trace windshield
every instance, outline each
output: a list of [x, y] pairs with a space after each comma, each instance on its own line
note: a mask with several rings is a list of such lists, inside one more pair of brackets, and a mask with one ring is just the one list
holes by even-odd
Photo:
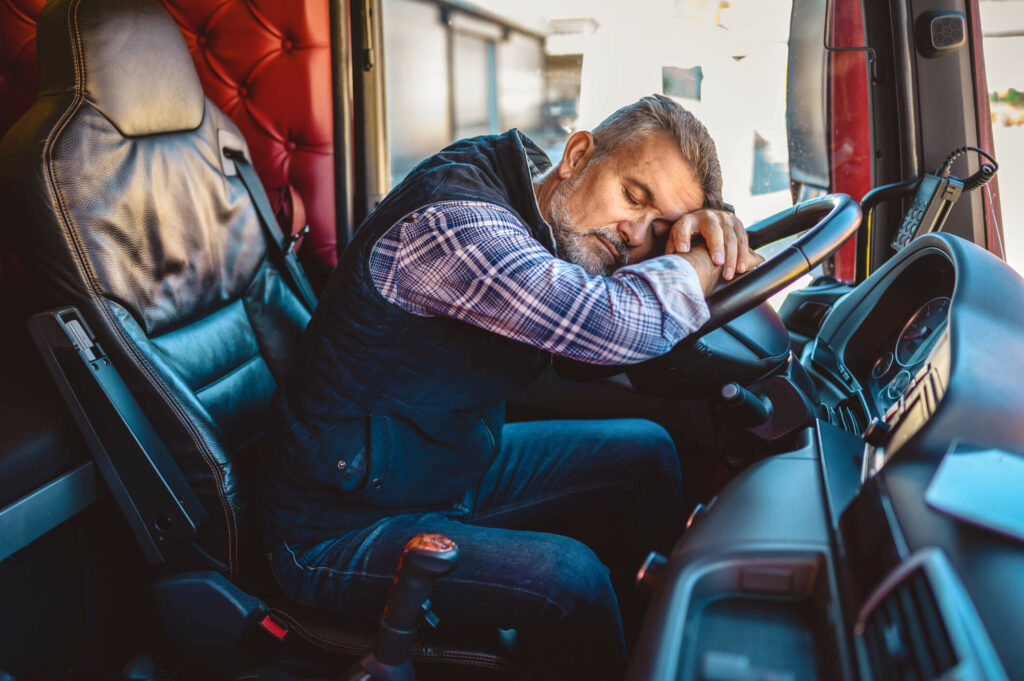
[[786, 75], [791, 0], [732, 0], [725, 2], [662, 0], [587, 2], [576, 0], [483, 0], [470, 4], [425, 0], [383, 0], [388, 120], [392, 183], [399, 181], [417, 162], [455, 139], [519, 127], [557, 162], [570, 133], [592, 128], [616, 108], [654, 92], [670, 95], [705, 122], [717, 145], [724, 176], [724, 196], [748, 224], [791, 205], [786, 132]]
[[1002, 213], [1005, 256], [1008, 263], [1019, 272], [1024, 272], [1024, 240], [1017, 225], [1017, 218], [1024, 209], [1024, 196], [1018, 189], [1024, 182], [1024, 74], [1021, 69], [1020, 55], [1024, 49], [1024, 1], [983, 0], [980, 4], [983, 32], [983, 43], [995, 155], [999, 163], [998, 184]]

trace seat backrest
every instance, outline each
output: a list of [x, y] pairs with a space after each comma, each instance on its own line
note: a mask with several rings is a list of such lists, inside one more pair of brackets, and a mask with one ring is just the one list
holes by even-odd
[[[329, 0], [159, 0], [176, 20], [191, 54], [206, 95], [238, 125], [250, 146], [254, 164], [274, 206], [284, 187], [293, 187], [304, 200], [310, 231], [299, 253], [304, 263], [319, 272], [336, 265], [339, 222], [336, 208], [334, 119]], [[36, 22], [46, 0], [20, 0], [0, 3], [0, 137], [33, 103], [37, 90]], [[10, 281], [9, 273], [0, 272], [0, 282]], [[0, 243], [0, 257], [6, 244]]]
[[148, 0], [56, 0], [45, 7], [38, 22], [39, 96], [0, 143], [0, 213], [47, 303], [79, 306], [211, 516], [200, 532], [200, 545], [235, 576], [245, 513], [245, 468], [262, 434], [269, 399], [310, 316], [271, 261], [252, 201], [238, 178], [224, 174], [218, 140], [221, 130], [242, 138], [236, 125], [204, 96], [187, 47], [174, 20], [163, 7]]

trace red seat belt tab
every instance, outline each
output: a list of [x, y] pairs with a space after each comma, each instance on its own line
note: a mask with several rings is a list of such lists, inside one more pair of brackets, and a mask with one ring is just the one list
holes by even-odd
[[265, 631], [279, 640], [283, 640], [289, 632], [288, 628], [273, 619], [272, 615], [266, 614], [260, 621], [260, 625]]

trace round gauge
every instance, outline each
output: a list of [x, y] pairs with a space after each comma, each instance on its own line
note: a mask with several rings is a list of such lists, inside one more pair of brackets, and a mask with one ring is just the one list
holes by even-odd
[[882, 379], [889, 371], [892, 368], [894, 360], [894, 356], [892, 352], [885, 352], [876, 362], [873, 367], [871, 373], [872, 377], [878, 380]]
[[909, 384], [911, 377], [910, 373], [905, 370], [901, 370], [887, 386], [885, 393], [889, 400], [893, 401], [897, 400]]
[[945, 325], [950, 301], [949, 297], [936, 297], [919, 308], [904, 327], [897, 341], [895, 356], [898, 363], [905, 366], [912, 362], [921, 348], [929, 346], [936, 332]]

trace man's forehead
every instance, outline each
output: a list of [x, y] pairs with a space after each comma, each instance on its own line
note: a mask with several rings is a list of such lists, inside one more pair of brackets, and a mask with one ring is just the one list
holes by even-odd
[[618, 160], [617, 169], [623, 181], [631, 186], [648, 202], [668, 217], [678, 218], [681, 214], [702, 208], [704, 193], [692, 167], [687, 163], [674, 139], [666, 133], [653, 133], [645, 136], [637, 143], [624, 147], [615, 154]]

